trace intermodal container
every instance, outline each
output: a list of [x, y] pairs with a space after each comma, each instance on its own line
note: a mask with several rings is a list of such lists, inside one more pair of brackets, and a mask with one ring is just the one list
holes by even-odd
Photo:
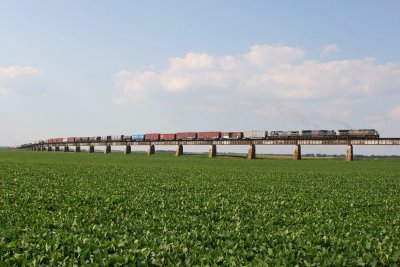
[[268, 132], [267, 131], [259, 130], [254, 130], [252, 131], [247, 131], [243, 132], [243, 138], [246, 139], [263, 139], [267, 137], [268, 136]]
[[75, 142], [75, 137], [68, 137], [67, 140], [67, 142]]
[[166, 141], [171, 140], [175, 140], [176, 138], [176, 134], [174, 133], [170, 133], [166, 134], [160, 134], [160, 140], [164, 140]]
[[160, 134], [158, 133], [149, 133], [145, 134], [145, 140], [148, 141], [156, 141], [160, 140]]
[[202, 140], [213, 140], [221, 138], [221, 132], [198, 132], [197, 135], [197, 139]]
[[182, 133], [177, 133], [176, 136], [176, 140], [196, 140], [197, 138], [197, 133], [195, 132], [180, 132]]

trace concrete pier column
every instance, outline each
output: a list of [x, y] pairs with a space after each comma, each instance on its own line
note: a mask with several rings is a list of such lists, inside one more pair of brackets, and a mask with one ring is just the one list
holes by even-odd
[[89, 148], [89, 153], [94, 153], [94, 149], [95, 150], [93, 145], [90, 145]]
[[250, 159], [255, 159], [256, 157], [256, 146], [253, 144], [251, 144], [250, 146], [249, 144], [247, 159], [252, 160]]
[[212, 144], [209, 150], [208, 156], [210, 157], [208, 158], [216, 157], [217, 153], [217, 148], [215, 144]]
[[293, 160], [301, 160], [301, 145], [295, 145], [293, 153]]
[[155, 146], [154, 145], [150, 145], [149, 148], [148, 152], [147, 153], [148, 155], [152, 155], [155, 154]]
[[49, 150], [49, 152], [53, 150], [51, 146], [49, 146], [47, 150], [48, 152]]
[[124, 154], [130, 154], [131, 152], [131, 146], [130, 145], [126, 145], [124, 152]]
[[111, 153], [111, 145], [107, 145], [105, 150], [104, 153], [106, 154]]
[[75, 152], [81, 152], [81, 147], [80, 146], [76, 146]]
[[64, 152], [69, 152], [69, 146], [65, 146], [64, 148]]
[[56, 146], [55, 148], [55, 152], [56, 152], [60, 151], [60, 147]]
[[353, 145], [349, 144], [351, 145], [347, 145], [346, 154], [346, 161], [353, 161]]
[[178, 145], [176, 149], [176, 156], [182, 156], [183, 154], [183, 145]]

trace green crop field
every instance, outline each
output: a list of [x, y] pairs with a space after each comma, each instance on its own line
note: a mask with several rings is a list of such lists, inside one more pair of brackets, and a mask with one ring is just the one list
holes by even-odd
[[144, 265], [179, 266], [209, 265], [240, 266], [246, 265], [331, 266], [341, 265], [352, 266], [400, 265], [400, 160], [381, 159], [346, 162], [342, 159], [307, 159], [299, 161], [284, 159], [260, 159], [249, 161], [242, 158], [217, 157], [211, 160], [204, 155], [175, 157], [167, 154], [157, 154], [150, 157], [143, 154], [104, 154], [4, 151], [0, 151], [0, 266], [39, 265]]

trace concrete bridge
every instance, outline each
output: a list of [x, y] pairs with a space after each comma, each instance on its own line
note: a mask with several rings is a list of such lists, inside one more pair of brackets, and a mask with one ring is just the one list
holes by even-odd
[[69, 152], [71, 147], [75, 147], [75, 152], [81, 152], [81, 147], [85, 146], [89, 147], [89, 153], [93, 153], [95, 151], [95, 147], [105, 147], [105, 154], [111, 153], [111, 146], [125, 146], [124, 154], [131, 154], [131, 146], [148, 146], [149, 148], [147, 152], [148, 155], [152, 155], [156, 153], [155, 146], [176, 146], [176, 151], [175, 155], [179, 156], [183, 155], [183, 145], [203, 145], [210, 146], [208, 157], [215, 157], [217, 154], [217, 145], [248, 145], [247, 159], [256, 159], [256, 145], [294, 145], [293, 160], [301, 160], [301, 145], [343, 145], [347, 146], [346, 153], [346, 161], [353, 161], [353, 145], [400, 145], [400, 138], [359, 139], [300, 139], [265, 139], [251, 139], [229, 140], [210, 140], [164, 141], [116, 141], [118, 142], [108, 141], [78, 142], [44, 143], [38, 144], [30, 144], [21, 146], [20, 149], [43, 151], [60, 151]]

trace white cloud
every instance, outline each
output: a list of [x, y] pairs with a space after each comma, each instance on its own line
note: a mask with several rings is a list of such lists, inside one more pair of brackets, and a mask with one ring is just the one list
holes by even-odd
[[29, 66], [10, 66], [6, 67], [0, 67], [0, 95], [7, 95], [11, 93], [29, 88], [35, 83], [33, 80], [41, 75], [41, 71], [39, 69]]
[[323, 54], [327, 56], [340, 51], [336, 44], [334, 43], [330, 44], [328, 44], [328, 45], [324, 47], [323, 52]]
[[380, 64], [370, 58], [322, 62], [305, 59], [305, 50], [286, 46], [254, 45], [247, 53], [240, 55], [228, 55], [217, 57], [202, 53], [189, 53], [181, 58], [173, 58], [167, 68], [160, 71], [146, 71], [132, 72], [123, 70], [115, 75], [116, 83], [123, 88], [125, 94], [137, 96], [152, 92], [168, 92], [172, 93], [202, 91], [212, 95], [227, 92], [232, 95], [243, 97], [272, 96], [281, 99], [301, 99], [340, 98], [341, 102], [352, 97], [365, 97], [380, 93], [397, 92], [400, 81], [400, 66], [395, 64]]
[[232, 118], [246, 114], [267, 121], [277, 118], [275, 122], [283, 120], [297, 120], [303, 125], [315, 128], [327, 124], [340, 128], [345, 126], [364, 127], [378, 124], [364, 118], [378, 116], [387, 118], [387, 106], [396, 106], [400, 98], [400, 65], [396, 63], [378, 63], [374, 58], [347, 59], [331, 61], [318, 61], [307, 58], [305, 49], [278, 45], [254, 45], [244, 54], [215, 56], [205, 53], [189, 53], [182, 57], [174, 57], [166, 68], [159, 70], [155, 67], [150, 71], [134, 71], [122, 70], [114, 76], [120, 96], [127, 101], [134, 99], [155, 108], [171, 109], [198, 117], [201, 111], [203, 117], [208, 112]]
[[189, 53], [183, 58], [173, 58], [170, 63], [171, 65], [171, 69], [176, 71], [183, 70], [188, 70], [205, 69], [209, 69], [213, 67], [213, 58], [207, 54], [203, 53]]
[[303, 49], [285, 46], [279, 45], [255, 45], [250, 48], [250, 50], [245, 56], [250, 62], [256, 66], [261, 67], [268, 68], [275, 65], [279, 64], [288, 63], [292, 63], [302, 59], [306, 53]]
[[400, 106], [395, 107], [392, 111], [391, 110], [390, 116], [396, 119], [400, 119]]
[[3, 78], [16, 78], [19, 76], [28, 75], [32, 75], [36, 76], [40, 74], [41, 73], [40, 70], [37, 69], [29, 66], [24, 67], [16, 66], [11, 66], [7, 67], [0, 67], [0, 77]]

